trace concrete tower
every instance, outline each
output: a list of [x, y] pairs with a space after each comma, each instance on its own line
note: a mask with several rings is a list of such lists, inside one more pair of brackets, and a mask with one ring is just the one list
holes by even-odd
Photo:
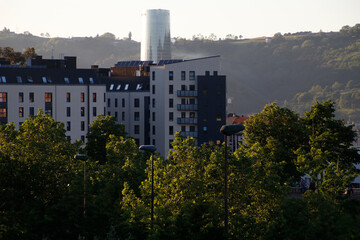
[[170, 40], [170, 15], [169, 10], [157, 9], [150, 9], [142, 13], [142, 30], [141, 53], [141, 61], [153, 61], [157, 63], [161, 60], [166, 60], [171, 59]]

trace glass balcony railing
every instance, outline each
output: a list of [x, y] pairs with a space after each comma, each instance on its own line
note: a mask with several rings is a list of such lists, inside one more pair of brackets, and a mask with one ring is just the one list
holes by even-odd
[[177, 92], [177, 96], [180, 97], [197, 97], [198, 95], [197, 91], [193, 90], [178, 90]]
[[197, 124], [197, 118], [177, 118], [177, 123], [180, 124]]
[[192, 137], [197, 138], [198, 136], [198, 132], [191, 132], [187, 131], [185, 132], [181, 131], [180, 134], [185, 137]]
[[196, 104], [177, 104], [177, 110], [180, 111], [194, 111], [198, 110], [198, 105]]

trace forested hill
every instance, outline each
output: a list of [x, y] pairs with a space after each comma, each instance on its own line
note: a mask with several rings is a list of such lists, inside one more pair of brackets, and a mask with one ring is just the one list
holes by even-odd
[[[275, 101], [296, 111], [301, 114], [308, 110], [315, 100], [322, 101], [330, 98], [336, 102], [337, 112], [337, 117], [359, 122], [360, 118], [360, 23], [352, 27], [345, 26], [339, 32], [319, 33], [304, 32], [289, 34], [275, 34], [272, 38], [238, 39], [210, 40], [206, 38], [198, 37], [191, 40], [177, 38], [172, 46], [173, 58], [182, 58], [186, 59], [214, 55], [222, 55], [222, 72], [227, 75], [228, 83], [228, 95], [232, 100], [227, 112], [235, 112], [239, 114], [248, 114], [260, 111], [265, 104]], [[108, 33], [98, 37], [80, 38], [42, 38], [26, 34], [15, 34], [8, 31], [0, 31], [0, 47], [10, 46], [18, 51], [22, 51], [29, 46], [35, 47], [37, 53], [45, 57], [70, 55], [78, 57], [78, 66], [83, 67], [90, 67], [90, 65], [95, 64], [105, 67], [113, 66], [119, 60], [139, 60], [140, 43], [128, 39], [120, 40], [116, 39], [114, 35]]]

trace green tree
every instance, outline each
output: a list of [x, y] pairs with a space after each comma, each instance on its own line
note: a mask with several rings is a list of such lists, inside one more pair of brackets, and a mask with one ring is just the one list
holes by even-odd
[[106, 144], [108, 143], [110, 135], [121, 136], [125, 137], [126, 135], [125, 128], [123, 124], [117, 124], [115, 117], [109, 116], [99, 115], [90, 126], [89, 133], [88, 131], [87, 137], [88, 141], [86, 145], [86, 150], [89, 156], [92, 160], [97, 161], [103, 165], [106, 161]]
[[312, 106], [310, 111], [305, 113], [303, 120], [306, 128], [305, 128], [308, 138], [307, 143], [301, 146], [297, 152], [298, 157], [297, 162], [300, 171], [309, 174], [313, 181], [316, 181], [319, 191], [328, 196], [333, 198], [339, 196], [350, 183], [354, 177], [359, 174], [354, 165], [360, 162], [360, 157], [357, 153], [357, 149], [351, 146], [355, 138], [355, 133], [352, 129], [352, 126], [345, 126], [344, 121], [334, 119], [335, 113], [334, 103], [330, 100], [322, 103], [317, 102], [314, 106]]

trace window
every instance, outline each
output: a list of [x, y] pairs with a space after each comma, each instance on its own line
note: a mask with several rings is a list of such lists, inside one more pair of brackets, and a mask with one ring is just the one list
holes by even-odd
[[190, 126], [190, 130], [189, 128], [190, 132], [195, 132], [195, 126]]
[[139, 121], [140, 119], [140, 113], [138, 112], [134, 112], [134, 119], [135, 121]]
[[218, 75], [218, 71], [213, 71], [213, 75], [216, 76]]
[[190, 85], [189, 88], [190, 91], [195, 91], [195, 85]]
[[31, 83], [33, 82], [32, 76], [27, 76], [27, 81]]
[[116, 89], [118, 92], [121, 88], [121, 84], [119, 84], [116, 88]]
[[109, 110], [107, 114], [109, 117], [111, 114], [111, 112]]
[[186, 118], [186, 113], [185, 112], [181, 112], [181, 118]]
[[155, 108], [155, 98], [153, 98], [152, 101], [152, 108]]
[[118, 100], [119, 99], [115, 98], [115, 107], [118, 107]]
[[67, 84], [69, 84], [69, 78], [68, 77], [64, 77], [64, 82]]
[[70, 117], [71, 115], [71, 108], [69, 107], [66, 108], [66, 113], [67, 117]]
[[139, 134], [140, 132], [140, 126], [139, 125], [135, 125], [134, 128], [134, 134]]
[[83, 84], [84, 82], [82, 77], [79, 77], [78, 80], [80, 84]]
[[182, 98], [184, 99], [181, 99], [181, 104], [186, 104], [186, 99]]
[[142, 84], [137, 84], [136, 91], [137, 89], [137, 91], [142, 89]]
[[195, 80], [195, 71], [190, 71], [189, 74], [189, 80]]
[[119, 112], [115, 111], [115, 118], [117, 122], [118, 120], [118, 113]]
[[46, 92], [45, 95], [45, 102], [50, 103], [52, 102], [52, 93]]
[[93, 116], [96, 117], [97, 115], [97, 111], [96, 107], [93, 107]]
[[35, 93], [31, 92], [29, 94], [29, 102], [34, 102], [34, 94]]
[[80, 99], [81, 97], [80, 101], [82, 102], [85, 102], [85, 94], [86, 93], [82, 92], [81, 93]]
[[125, 105], [125, 100], [126, 99], [122, 98], [122, 106], [124, 109]]
[[222, 114], [217, 114], [216, 121], [221, 121], [222, 120], [221, 115]]
[[208, 76], [210, 75], [210, 71], [205, 71], [205, 75]]
[[24, 117], [24, 108], [23, 107], [19, 107], [19, 117]]
[[110, 106], [111, 101], [110, 98], [108, 98], [107, 107], [111, 107]]
[[181, 126], [181, 130], [182, 132], [186, 132], [186, 126]]
[[0, 102], [7, 102], [7, 93], [5, 92], [0, 92]]
[[125, 121], [125, 112], [122, 112], [122, 121]]
[[173, 80], [173, 71], [169, 71], [169, 80]]
[[17, 78], [17, 82], [20, 83], [22, 83], [22, 77], [20, 76], [15, 77]]
[[137, 108], [139, 107], [140, 103], [139, 98], [135, 98], [134, 101], [134, 107]]
[[0, 117], [2, 118], [6, 118], [7, 116], [7, 109], [5, 108], [0, 108]]
[[129, 87], [129, 84], [126, 84], [124, 88], [125, 91], [127, 91]]
[[70, 92], [67, 92], [66, 95], [66, 102], [71, 102]]
[[[104, 99], [104, 104], [106, 101], [106, 93], [104, 93], [103, 97]], [[104, 113], [105, 115], [105, 112]]]
[[23, 92], [19, 92], [19, 103], [25, 102], [24, 101], [24, 96]]
[[155, 94], [155, 85], [152, 85], [152, 94]]
[[85, 131], [85, 121], [81, 121], [81, 131]]
[[152, 121], [155, 121], [155, 112], [152, 112]]
[[207, 94], [208, 90], [207, 86], [205, 84], [203, 87], [203, 94]]
[[169, 147], [171, 150], [173, 141], [171, 138], [169, 141]]
[[94, 79], [91, 77], [89, 77], [89, 80], [90, 84], [94, 84]]
[[96, 93], [93, 93], [92, 98], [93, 98], [93, 102], [96, 102], [97, 101], [96, 97]]
[[185, 71], [181, 71], [181, 80], [186, 80], [186, 75]]
[[156, 131], [155, 125], [153, 125], [152, 128], [152, 134], [155, 135]]
[[186, 91], [186, 85], [181, 85], [181, 89], [182, 91]]
[[169, 135], [173, 135], [174, 133], [173, 134], [174, 130], [173, 126], [169, 126]]
[[173, 102], [174, 102], [172, 98], [170, 98], [169, 101], [169, 108], [173, 108]]
[[6, 78], [7, 77], [3, 76], [2, 75], [1, 80], [3, 83], [6, 83]]
[[85, 136], [83, 135], [81, 135], [81, 141], [84, 142], [85, 142]]
[[155, 71], [152, 71], [152, 79], [154, 82], [155, 78]]
[[195, 99], [194, 98], [190, 98], [189, 101], [190, 104], [195, 104]]
[[155, 139], [152, 140], [152, 145], [157, 145], [155, 143]]
[[169, 85], [169, 94], [173, 94], [173, 85]]
[[81, 112], [80, 110], [81, 116], [82, 117], [86, 116], [85, 115], [85, 107], [81, 107]]
[[67, 141], [71, 141], [71, 137], [70, 136], [66, 136]]
[[47, 83], [47, 81], [46, 77], [42, 77], [42, 79], [43, 83]]
[[72, 122], [68, 121], [66, 123], [66, 129], [67, 131], [71, 131], [71, 123]]
[[169, 121], [172, 122], [174, 118], [174, 116], [173, 112], [169, 112]]
[[195, 112], [190, 112], [189, 117], [191, 118], [195, 118]]

